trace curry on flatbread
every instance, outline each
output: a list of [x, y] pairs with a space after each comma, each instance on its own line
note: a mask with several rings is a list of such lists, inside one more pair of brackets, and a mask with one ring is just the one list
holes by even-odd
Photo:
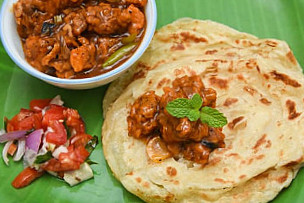
[[[203, 21], [185, 18], [178, 20], [162, 28], [156, 33], [152, 42], [143, 57], [119, 79], [110, 85], [104, 100], [103, 105], [105, 119], [102, 130], [103, 150], [109, 165], [115, 176], [127, 190], [148, 202], [266, 202], [272, 200], [281, 190], [289, 185], [303, 163], [304, 135], [303, 120], [304, 79], [301, 68], [287, 44], [282, 41], [271, 39], [259, 39], [255, 36], [239, 32], [221, 24], [210, 21]], [[224, 114], [228, 122], [226, 126], [216, 128], [200, 124], [200, 121], [191, 121], [186, 118], [171, 118], [165, 109], [163, 102], [169, 102], [177, 97], [190, 98], [196, 93], [201, 96], [204, 106], [215, 109]], [[170, 99], [161, 99], [167, 94]], [[184, 131], [191, 128], [191, 134]], [[166, 129], [171, 129], [170, 133], [166, 134]], [[192, 136], [195, 131], [199, 136]], [[204, 156], [199, 156], [200, 149]], [[208, 96], [211, 90], [213, 97]], [[145, 102], [149, 103], [144, 109]], [[197, 133], [198, 125], [201, 130]], [[141, 122], [144, 127], [139, 127]]]

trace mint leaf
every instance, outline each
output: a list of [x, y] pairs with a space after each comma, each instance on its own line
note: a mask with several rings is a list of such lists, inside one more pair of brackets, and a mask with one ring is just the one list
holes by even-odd
[[197, 121], [200, 117], [200, 111], [195, 109], [191, 109], [193, 110], [190, 110], [188, 115], [187, 116], [190, 121]]
[[202, 103], [202, 99], [200, 95], [196, 93], [196, 95], [195, 93], [191, 99], [191, 104], [193, 108], [199, 110], [201, 108], [203, 101]]
[[168, 112], [170, 114], [175, 117], [179, 118], [188, 117], [190, 110], [192, 110], [192, 104], [190, 100], [185, 98], [179, 98], [172, 101], [167, 104], [166, 109]]
[[225, 116], [222, 113], [215, 109], [210, 107], [205, 106], [205, 107], [202, 108], [200, 114], [200, 119], [202, 123], [205, 123], [209, 125], [207, 126], [214, 127], [222, 127], [227, 124], [227, 120]]

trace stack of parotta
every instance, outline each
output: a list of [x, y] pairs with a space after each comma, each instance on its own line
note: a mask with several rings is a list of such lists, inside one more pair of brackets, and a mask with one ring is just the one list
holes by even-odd
[[[297, 173], [303, 162], [304, 136], [304, 78], [301, 69], [288, 46], [285, 42], [272, 39], [260, 39], [248, 34], [239, 32], [226, 26], [213, 22], [188, 19], [182, 19], [160, 29], [156, 34], [149, 48], [142, 58], [124, 75], [111, 85], [104, 100], [104, 107], [105, 119], [102, 131], [104, 154], [116, 178], [120, 180], [126, 189], [148, 202], [266, 202], [274, 198], [283, 188], [288, 186]], [[175, 78], [194, 74], [200, 75], [206, 87], [210, 87], [216, 90], [218, 95], [216, 108], [226, 116], [229, 123], [223, 129], [226, 147], [212, 152], [210, 156], [208, 165], [204, 167], [198, 164], [188, 165], [181, 160], [177, 161], [171, 158], [159, 163], [154, 163], [147, 157], [145, 143], [128, 135], [127, 118], [131, 104], [146, 91], [153, 90], [159, 95], [163, 95], [163, 87], [170, 86]]]

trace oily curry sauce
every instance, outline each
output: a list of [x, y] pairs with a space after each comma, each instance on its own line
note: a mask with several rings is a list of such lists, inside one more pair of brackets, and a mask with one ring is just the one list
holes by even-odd
[[216, 104], [216, 92], [214, 89], [205, 87], [199, 76], [184, 76], [173, 81], [172, 87], [164, 87], [164, 94], [161, 96], [156, 95], [154, 91], [147, 92], [138, 98], [131, 107], [129, 116], [127, 117], [129, 136], [139, 139], [146, 140], [147, 146], [147, 154], [152, 161], [159, 162], [167, 158], [172, 157], [176, 159], [184, 158], [184, 159], [204, 165], [208, 163], [209, 154], [215, 149], [225, 147], [224, 138], [225, 138], [221, 128], [217, 128], [211, 127], [199, 120], [197, 121], [191, 121], [187, 118], [177, 118], [170, 115], [165, 108], [169, 101], [179, 98], [190, 98], [197, 93], [202, 97], [203, 102], [203, 106], [208, 106], [214, 108]]
[[[145, 31], [146, 22], [145, 21], [144, 7], [147, 3], [147, 0], [43, 0], [19, 0], [13, 7], [18, 32], [22, 41], [25, 58], [31, 65], [40, 71], [53, 76], [61, 78], [84, 78], [91, 77], [105, 73], [115, 68], [125, 61], [135, 52], [141, 41]], [[110, 64], [105, 65], [105, 62], [114, 54], [130, 44], [134, 45], [118, 59]]]

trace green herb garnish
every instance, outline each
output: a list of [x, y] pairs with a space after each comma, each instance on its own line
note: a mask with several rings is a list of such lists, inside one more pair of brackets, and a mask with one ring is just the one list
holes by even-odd
[[6, 117], [4, 117], [4, 129], [6, 133], [7, 131], [8, 118]]
[[98, 143], [98, 137], [96, 136], [94, 136], [87, 144], [85, 148], [86, 148], [86, 150], [90, 153], [95, 149]]
[[52, 153], [49, 151], [45, 154], [37, 156], [35, 162], [33, 163], [37, 164], [41, 164], [51, 159], [52, 157]]
[[167, 104], [166, 109], [170, 115], [171, 115], [178, 118], [182, 118], [186, 117], [191, 121], [196, 121], [200, 119], [202, 123], [206, 123], [208, 126], [213, 127], [222, 127], [227, 124], [227, 119], [222, 113], [215, 109], [210, 107], [204, 106], [206, 107], [202, 107], [202, 99], [199, 94], [194, 94], [192, 98], [191, 99], [181, 98], [176, 99], [172, 101]]
[[67, 135], [68, 140], [71, 136], [71, 133], [69, 128], [66, 123], [66, 120], [64, 120], [63, 124], [66, 130], [67, 134]]
[[90, 165], [98, 164], [98, 163], [89, 159], [87, 159], [86, 162]]

